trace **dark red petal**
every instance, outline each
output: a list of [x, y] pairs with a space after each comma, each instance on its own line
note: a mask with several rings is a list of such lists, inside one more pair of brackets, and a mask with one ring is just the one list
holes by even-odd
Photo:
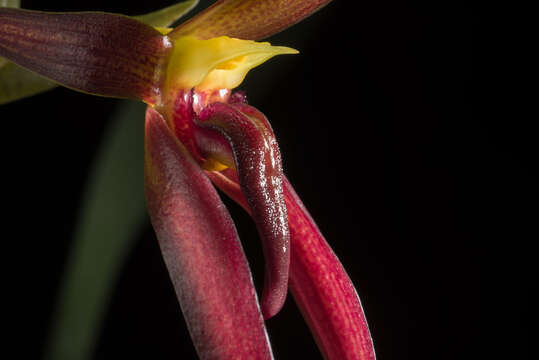
[[307, 17], [332, 0], [220, 0], [211, 6], [176, 28], [170, 35], [176, 37], [189, 34], [204, 39], [225, 35], [231, 37], [254, 40], [262, 39], [279, 32]]
[[0, 55], [28, 69], [73, 89], [97, 95], [141, 99], [149, 103], [156, 103], [160, 96], [159, 89], [162, 79], [162, 67], [173, 45], [168, 40], [152, 27], [125, 16], [103, 13], [49, 13], [18, 9], [0, 8]]
[[171, 278], [192, 338], [201, 359], [271, 359], [272, 355], [246, 259], [243, 253], [235, 228], [229, 215], [209, 180], [172, 133], [161, 116], [154, 109], [148, 108], [146, 118], [145, 184], [148, 210]]
[[[245, 112], [238, 111], [235, 104], [213, 103], [206, 107], [199, 115], [198, 124], [207, 129], [213, 129], [220, 133], [229, 141], [234, 157], [234, 161], [239, 177], [239, 182], [260, 235], [262, 241], [266, 264], [265, 283], [261, 301], [262, 313], [267, 320], [280, 310], [286, 298], [290, 254], [289, 249], [289, 237], [288, 222], [282, 187], [282, 170], [280, 153], [273, 132], [258, 117], [263, 115], [247, 105], [241, 104]], [[252, 113], [245, 113], [251, 109]]]
[[[291, 239], [291, 257], [289, 283], [292, 294], [311, 330], [320, 349], [326, 359], [351, 359], [370, 360], [375, 359], [374, 347], [360, 301], [354, 286], [340, 262], [326, 241], [289, 182], [285, 176], [284, 181], [285, 198], [288, 214]], [[208, 172], [209, 176], [219, 188], [248, 211], [234, 171], [228, 170], [221, 172]]]

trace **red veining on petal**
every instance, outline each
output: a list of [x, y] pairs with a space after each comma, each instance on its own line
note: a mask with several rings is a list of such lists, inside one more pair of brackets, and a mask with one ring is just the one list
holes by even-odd
[[293, 0], [220, 0], [211, 6], [179, 26], [170, 35], [174, 37], [188, 34], [205, 39], [224, 35], [244, 39], [258, 40], [272, 35], [300, 21], [330, 2], [332, 0], [305, 0], [301, 1]]
[[[266, 262], [265, 283], [261, 302], [263, 315], [266, 319], [276, 314], [282, 306], [286, 297], [288, 276], [289, 258], [289, 237], [288, 222], [282, 189], [282, 170], [280, 154], [273, 132], [258, 117], [263, 115], [246, 104], [239, 103], [231, 105], [220, 103], [213, 103], [202, 110], [197, 122], [200, 126], [221, 133], [228, 141], [232, 150], [241, 188], [258, 229], [262, 242]], [[237, 110], [242, 107], [245, 112]]]
[[[375, 359], [374, 348], [360, 300], [352, 283], [342, 265], [326, 241], [286, 177], [284, 183], [284, 191], [289, 220], [291, 248], [291, 257], [289, 283], [292, 294], [311, 330], [320, 349], [326, 359], [350, 359], [371, 360]], [[209, 172], [208, 175], [215, 185], [248, 211], [245, 200], [239, 186], [237, 176], [232, 169], [219, 172]]]
[[320, 348], [326, 359], [352, 359], [371, 360], [376, 358], [369, 330], [357, 292], [342, 265], [322, 235], [289, 182], [285, 179], [285, 199], [289, 215], [289, 224], [291, 233], [292, 251], [290, 281], [290, 289]]
[[145, 185], [148, 210], [166, 264], [191, 335], [200, 359], [273, 359], [248, 266], [231, 219], [210, 181], [169, 129], [160, 114], [148, 107], [146, 120], [145, 159]]
[[22, 66], [63, 85], [77, 90], [99, 95], [140, 99], [152, 104], [160, 101], [165, 64], [172, 49], [172, 43], [154, 28], [126, 16], [103, 13], [51, 13], [18, 9], [0, 8], [0, 55]]

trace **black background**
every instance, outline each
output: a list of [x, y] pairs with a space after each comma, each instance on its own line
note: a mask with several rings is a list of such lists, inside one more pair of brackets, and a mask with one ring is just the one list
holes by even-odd
[[[506, 350], [511, 358], [525, 358], [529, 339], [525, 327], [532, 322], [529, 305], [536, 280], [532, 243], [538, 239], [532, 224], [537, 222], [537, 168], [535, 164], [536, 145], [527, 122], [503, 122], [487, 117], [479, 98], [481, 92], [472, 77], [476, 47], [471, 28], [481, 23], [469, 7], [452, 3], [431, 5], [413, 1], [335, 1], [305, 21], [269, 39], [273, 44], [291, 46], [301, 51], [300, 55], [280, 57], [251, 72], [241, 89], [246, 90], [250, 103], [269, 116], [279, 140], [288, 176], [355, 283], [363, 303], [379, 359], [440, 359], [483, 358], [493, 350], [500, 355]], [[3, 127], [4, 181], [4, 231], [9, 281], [4, 289], [4, 298], [15, 300], [12, 313], [17, 317], [11, 335], [29, 345], [18, 350], [31, 350], [34, 358], [41, 356], [77, 216], [78, 207], [92, 161], [117, 102], [59, 89], [0, 108]], [[94, 358], [175, 359], [196, 357], [148, 220], [140, 225], [139, 236], [116, 286]], [[267, 324], [277, 359], [321, 358], [293, 301], [289, 298], [282, 312]], [[134, 15], [151, 11], [172, 3], [168, 1], [53, 1], [54, 5], [23, 0], [24, 8], [54, 11], [100, 10]], [[226, 201], [242, 239], [252, 238], [257, 233], [249, 218], [236, 205]], [[262, 261], [257, 243], [244, 242], [257, 284], [261, 280]], [[133, 126], [143, 126], [142, 115]]]

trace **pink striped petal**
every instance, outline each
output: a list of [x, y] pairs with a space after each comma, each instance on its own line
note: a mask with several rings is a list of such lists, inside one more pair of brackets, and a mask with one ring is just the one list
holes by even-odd
[[170, 130], [161, 115], [149, 107], [146, 114], [145, 167], [145, 184], [148, 210], [172, 281], [192, 338], [201, 359], [271, 359], [272, 355], [249, 269], [232, 221], [211, 183]]
[[[262, 312], [265, 319], [272, 317], [281, 309], [285, 301], [288, 287], [288, 273], [290, 258], [288, 222], [283, 194], [282, 181], [283, 176], [280, 153], [275, 136], [270, 128], [266, 126], [267, 121], [263, 115], [255, 109], [245, 104], [228, 104], [215, 102], [209, 105], [202, 110], [196, 123], [204, 128], [215, 130], [223, 135], [229, 141], [243, 194], [247, 200], [248, 205], [262, 241], [265, 260], [265, 280], [261, 304]], [[222, 151], [223, 147], [219, 147], [217, 151]]]
[[189, 34], [204, 39], [225, 35], [231, 37], [254, 40], [262, 39], [279, 32], [307, 17], [325, 5], [332, 0], [221, 0], [178, 27], [171, 33], [171, 37], [177, 37]]

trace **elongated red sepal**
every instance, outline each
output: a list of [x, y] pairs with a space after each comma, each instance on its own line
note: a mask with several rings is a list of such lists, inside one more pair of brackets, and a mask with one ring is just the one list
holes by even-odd
[[163, 75], [162, 71], [163, 65], [172, 46], [169, 40], [150, 26], [125, 16], [105, 13], [50, 13], [18, 9], [0, 8], [0, 55], [30, 70], [70, 88], [97, 95], [141, 99], [149, 103], [156, 103], [160, 96], [159, 89]]
[[255, 40], [263, 39], [283, 30], [310, 15], [331, 1], [330, 0], [220, 0], [188, 21], [180, 25], [171, 34], [172, 38], [188, 34], [204, 39], [225, 35], [231, 37]]
[[290, 257], [288, 222], [283, 194], [282, 181], [283, 176], [279, 149], [273, 131], [254, 115], [264, 116], [247, 105], [242, 103], [242, 107], [253, 109], [253, 113], [247, 114], [238, 110], [236, 104], [214, 103], [201, 110], [197, 123], [205, 128], [213, 129], [224, 135], [229, 142], [233, 153], [241, 187], [260, 235], [262, 242], [266, 265], [264, 286], [261, 303], [263, 316], [267, 319], [275, 315], [283, 306], [286, 296], [288, 285], [288, 273]]
[[[289, 282], [290, 289], [295, 300], [312, 332], [319, 347], [325, 358], [334, 360], [347, 359], [370, 360], [376, 359], [372, 341], [361, 303], [353, 284], [340, 262], [326, 241], [286, 177], [284, 181], [285, 202], [288, 210], [291, 245], [291, 258]], [[229, 169], [221, 172], [207, 172], [214, 184], [244, 208], [249, 211], [239, 185], [237, 176], [233, 170]]]
[[359, 297], [350, 279], [339, 260], [326, 241], [289, 182], [285, 178], [285, 199], [289, 216], [289, 223], [291, 234], [291, 258], [290, 289], [296, 302], [308, 324], [325, 358], [338, 360], [343, 359], [375, 360], [375, 351]]
[[145, 184], [148, 210], [171, 278], [191, 335], [199, 356], [203, 359], [272, 359], [271, 351], [248, 266], [231, 219], [210, 181], [171, 132], [162, 117], [149, 107], [146, 114], [145, 167]]

